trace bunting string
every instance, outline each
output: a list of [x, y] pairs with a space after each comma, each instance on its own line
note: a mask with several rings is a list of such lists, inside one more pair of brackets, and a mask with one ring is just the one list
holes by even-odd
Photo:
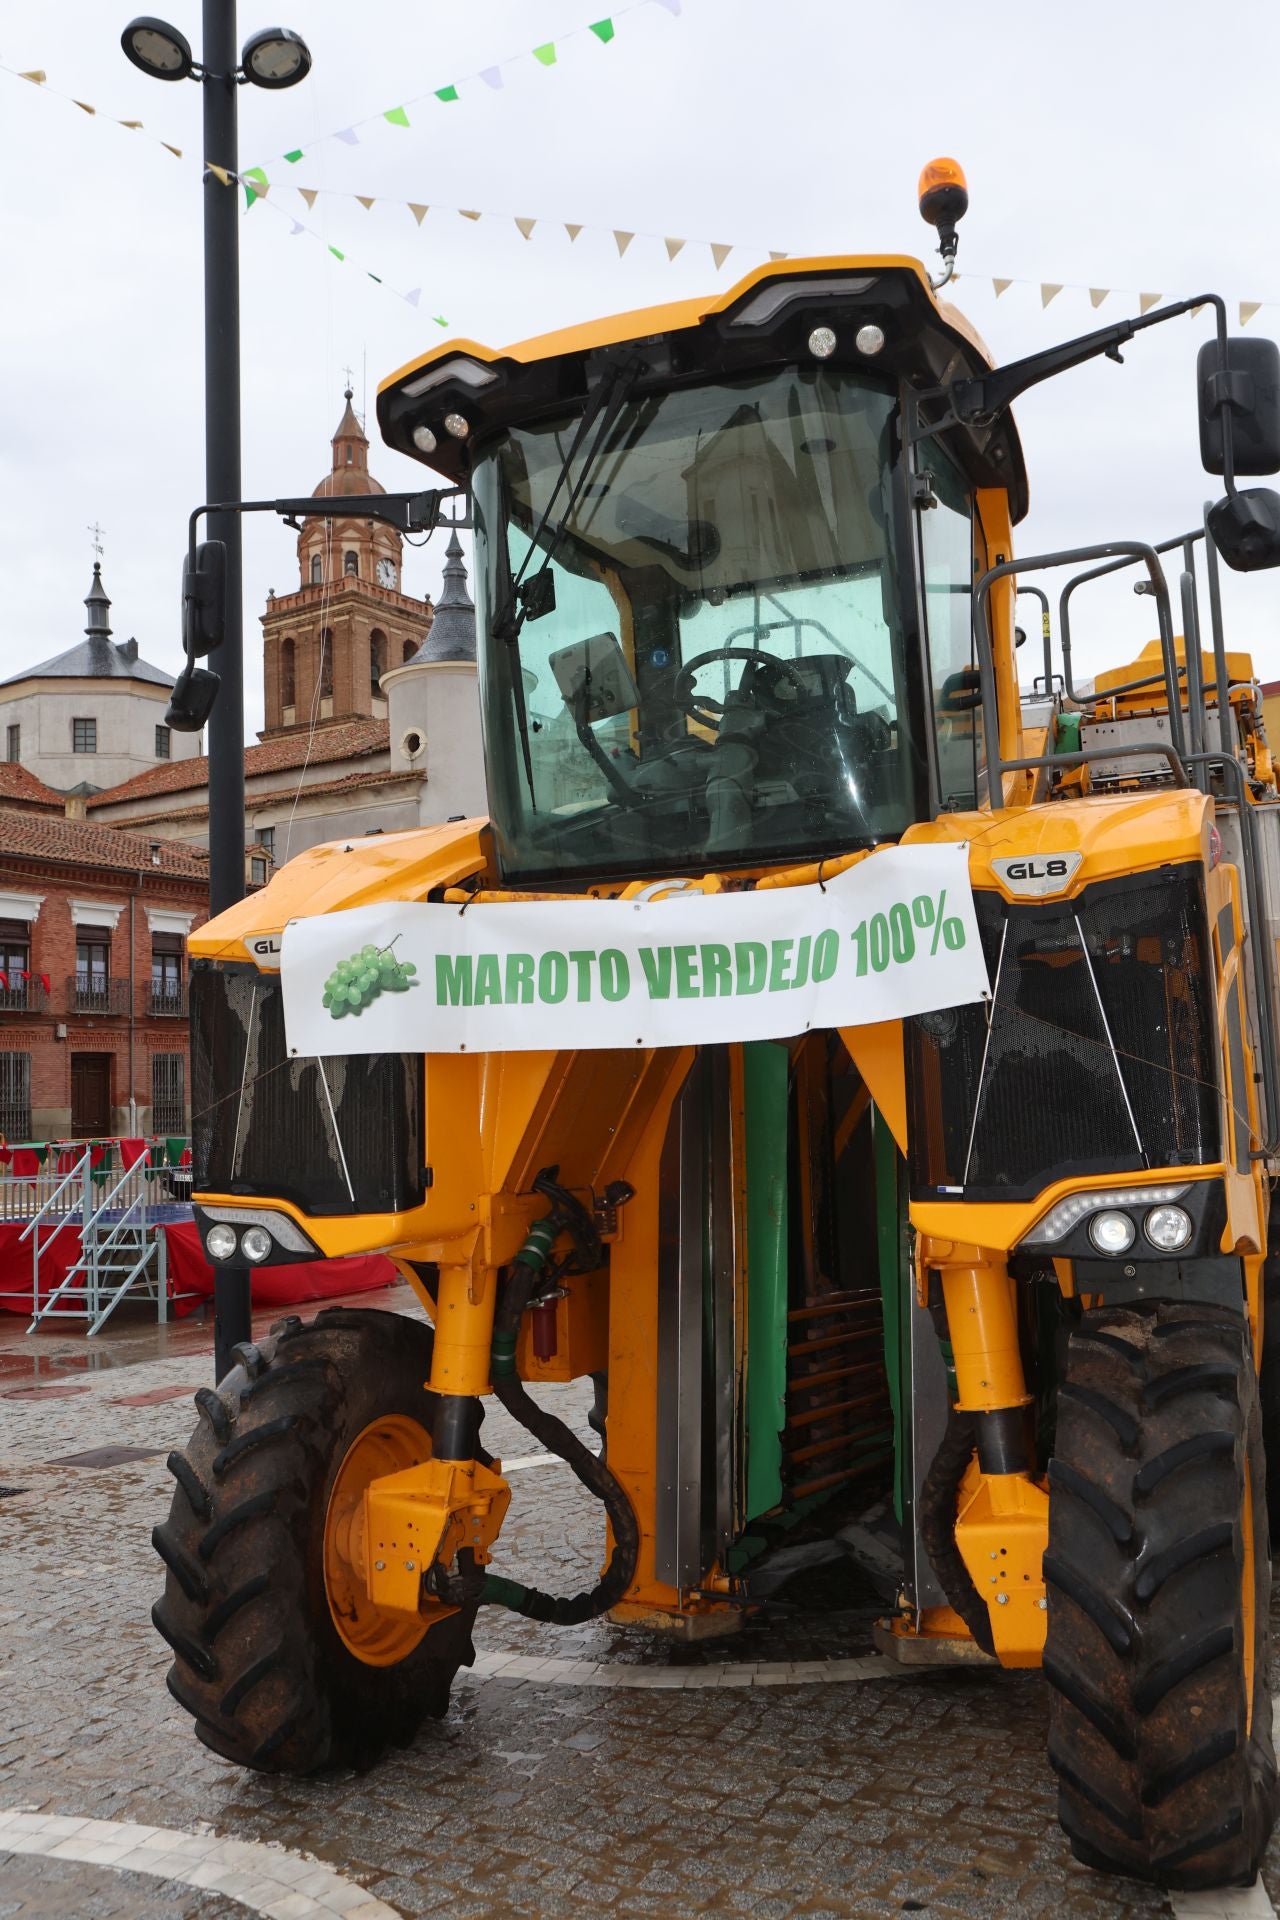
[[[609, 234], [619, 260], [635, 241], [660, 243], [670, 264], [690, 246], [707, 247], [717, 273], [735, 252], [744, 266], [765, 257], [775, 262], [792, 256], [796, 249], [774, 249], [752, 242], [714, 240], [484, 209], [441, 207], [433, 203], [298, 185], [288, 182], [310, 213], [321, 196], [354, 200], [369, 213], [379, 206], [408, 211], [420, 229], [429, 215], [460, 218], [470, 223], [513, 224], [525, 243], [562, 233], [571, 245], [582, 233]], [[419, 309], [424, 291], [420, 286], [404, 290], [330, 241], [327, 235], [270, 199], [271, 182], [264, 168], [254, 167], [237, 172], [210, 161], [205, 170], [229, 191], [239, 185], [246, 195], [246, 212], [260, 200], [287, 220], [291, 238], [306, 234], [320, 244], [334, 261], [354, 269], [399, 299]], [[1094, 311], [1112, 297], [1136, 304], [1142, 316], [1176, 293], [993, 275], [968, 267], [951, 282], [989, 283], [997, 300], [1013, 288], [1036, 290], [1043, 311], [1062, 295], [1086, 294]], [[44, 69], [22, 70], [0, 61], [1, 72], [75, 108], [100, 124], [113, 125], [142, 137], [180, 161], [196, 161], [183, 148], [149, 131], [138, 118], [119, 116], [51, 85]], [[542, 67], [556, 64], [556, 48], [577, 34], [590, 34], [605, 45], [612, 42], [616, 20], [646, 5], [657, 5], [673, 16], [680, 15], [683, 0], [633, 0], [633, 4], [529, 51]], [[501, 70], [514, 62], [509, 59], [421, 97], [438, 99], [455, 94], [466, 79], [478, 79], [490, 86], [501, 85]], [[1280, 300], [1241, 298], [1234, 303], [1239, 327], [1246, 328], [1259, 313], [1280, 309]], [[409, 101], [372, 118], [407, 127]], [[304, 150], [295, 149], [282, 156], [291, 163], [304, 157]], [[330, 137], [342, 138], [367, 122], [358, 122]], [[438, 313], [430, 317], [443, 329], [452, 323]]]
[[[291, 165], [315, 154], [316, 148], [333, 139], [347, 146], [360, 145], [362, 132], [385, 125], [407, 130], [422, 122], [421, 116], [411, 120], [409, 109], [425, 108], [430, 116], [440, 107], [459, 103], [468, 88], [481, 86], [488, 91], [502, 91], [507, 70], [525, 66], [531, 59], [544, 70], [558, 66], [561, 49], [571, 41], [585, 39], [606, 47], [616, 41], [618, 22], [648, 6], [656, 6], [671, 17], [679, 17], [684, 0], [632, 0], [609, 14], [548, 40], [407, 98], [394, 105], [347, 124], [302, 145], [295, 145], [280, 156]], [[248, 169], [251, 177], [261, 169]]]

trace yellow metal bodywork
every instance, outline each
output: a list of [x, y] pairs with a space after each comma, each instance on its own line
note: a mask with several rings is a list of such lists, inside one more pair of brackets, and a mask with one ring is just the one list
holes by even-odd
[[478, 1564], [487, 1564], [510, 1500], [510, 1489], [496, 1462], [492, 1468], [476, 1460], [452, 1461], [434, 1458], [372, 1482], [364, 1493], [364, 1571], [370, 1601], [385, 1612], [423, 1618], [430, 1624], [456, 1610], [439, 1601], [422, 1598], [423, 1577], [436, 1560], [446, 1566], [461, 1549], [471, 1550]]

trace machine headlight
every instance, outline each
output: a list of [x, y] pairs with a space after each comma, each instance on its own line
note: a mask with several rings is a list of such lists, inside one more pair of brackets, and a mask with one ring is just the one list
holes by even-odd
[[229, 1224], [219, 1223], [210, 1228], [206, 1237], [206, 1248], [211, 1258], [222, 1261], [232, 1258], [236, 1252], [238, 1243], [235, 1230]]
[[1066, 1238], [1073, 1228], [1088, 1215], [1104, 1208], [1127, 1207], [1155, 1208], [1180, 1199], [1187, 1190], [1185, 1184], [1176, 1186], [1153, 1186], [1105, 1190], [1073, 1194], [1055, 1204], [1024, 1237], [1023, 1245], [1054, 1244]]
[[1183, 1208], [1176, 1205], [1162, 1205], [1154, 1208], [1147, 1214], [1144, 1223], [1144, 1233], [1149, 1242], [1163, 1252], [1177, 1252], [1189, 1243], [1194, 1230], [1191, 1215]]
[[270, 1257], [274, 1249], [274, 1240], [265, 1227], [255, 1225], [246, 1229], [240, 1239], [240, 1249], [246, 1261], [253, 1266], [264, 1264]]
[[836, 351], [837, 337], [833, 329], [826, 326], [818, 326], [813, 329], [808, 337], [808, 346], [811, 353], [818, 359], [827, 359]]
[[1127, 1214], [1115, 1209], [1107, 1209], [1098, 1212], [1090, 1219], [1088, 1229], [1089, 1237], [1095, 1247], [1101, 1252], [1108, 1255], [1119, 1255], [1128, 1251], [1132, 1246], [1136, 1237], [1136, 1230], [1133, 1221]]

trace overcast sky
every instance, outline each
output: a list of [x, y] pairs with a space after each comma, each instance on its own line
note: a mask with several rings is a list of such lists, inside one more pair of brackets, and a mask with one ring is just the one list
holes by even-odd
[[[873, 6], [833, 0], [652, 0], [618, 11], [610, 45], [583, 31], [608, 1], [297, 0], [283, 15], [310, 43], [314, 72], [293, 92], [241, 89], [241, 163], [267, 169], [270, 198], [241, 219], [245, 497], [310, 490], [326, 468], [347, 363], [361, 404], [380, 378], [449, 332], [498, 345], [570, 321], [729, 285], [772, 249], [928, 254], [933, 239], [914, 209], [918, 168], [937, 152], [961, 159], [972, 190], [954, 297], [1003, 360], [1135, 311], [1139, 292], [1280, 302], [1273, 159], [1280, 14], [1274, 0], [1224, 0], [1217, 6], [1078, 0], [1068, 11], [1011, 0]], [[77, 641], [91, 569], [90, 522], [101, 522], [116, 637], [136, 635], [145, 657], [177, 671], [179, 574], [188, 509], [202, 498], [200, 97], [195, 86], [154, 83], [126, 63], [118, 44], [130, 0], [0, 0], [0, 59], [96, 106], [95, 117], [0, 72], [0, 157], [3, 161], [0, 500], [5, 586], [0, 669], [5, 675]], [[1103, 360], [1038, 389], [1019, 404], [1033, 506], [1017, 537], [1020, 552], [1111, 538], [1162, 539], [1196, 522], [1213, 485], [1198, 465], [1193, 366], [1208, 314], [1171, 323], [1131, 343], [1123, 370]], [[267, 589], [297, 585], [293, 535], [274, 521], [245, 523], [248, 727], [261, 725], [260, 627]], [[1124, 588], [1077, 602], [1078, 647], [1087, 668], [1132, 655], [1151, 630], [1151, 607]], [[1261, 677], [1280, 677], [1280, 574], [1228, 580], [1229, 639], [1252, 650]], [[407, 130], [375, 118], [351, 145], [333, 134], [455, 80], [459, 101], [409, 106]], [[420, 484], [423, 469], [374, 445], [371, 468], [388, 489]], [[438, 583], [438, 553], [407, 555], [406, 587], [422, 594]], [[168, 14], [200, 50], [197, 0], [175, 0]], [[1280, 303], [1255, 315], [1250, 331], [1280, 332]], [[500, 88], [464, 78], [507, 59]], [[277, 17], [241, 7], [241, 36]], [[690, 237], [674, 264], [653, 235]], [[699, 240], [734, 244], [721, 267]], [[1094, 313], [1085, 286], [1118, 290]], [[1069, 283], [1045, 310], [1038, 283]], [[619, 259], [611, 228], [638, 234]], [[295, 187], [327, 189], [309, 212]], [[124, 131], [110, 117], [143, 120], [147, 134]], [[557, 41], [553, 67], [530, 50]], [[992, 275], [1020, 281], [996, 299]], [[294, 215], [324, 237], [290, 233]], [[185, 149], [178, 162], [148, 134]], [[405, 202], [432, 207], [419, 226]], [[539, 221], [526, 242], [514, 217]]]

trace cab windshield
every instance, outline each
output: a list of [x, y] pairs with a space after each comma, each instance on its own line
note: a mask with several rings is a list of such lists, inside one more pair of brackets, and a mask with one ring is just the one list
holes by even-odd
[[[474, 477], [483, 645], [481, 663], [488, 783], [503, 872], [509, 879], [655, 873], [813, 858], [898, 835], [916, 814], [920, 751], [904, 686], [904, 644], [893, 545], [891, 391], [841, 372], [794, 368], [626, 402], [595, 445], [589, 432], [575, 451], [578, 414], [511, 431], [479, 461]], [[513, 622], [512, 585], [533, 581]]]

